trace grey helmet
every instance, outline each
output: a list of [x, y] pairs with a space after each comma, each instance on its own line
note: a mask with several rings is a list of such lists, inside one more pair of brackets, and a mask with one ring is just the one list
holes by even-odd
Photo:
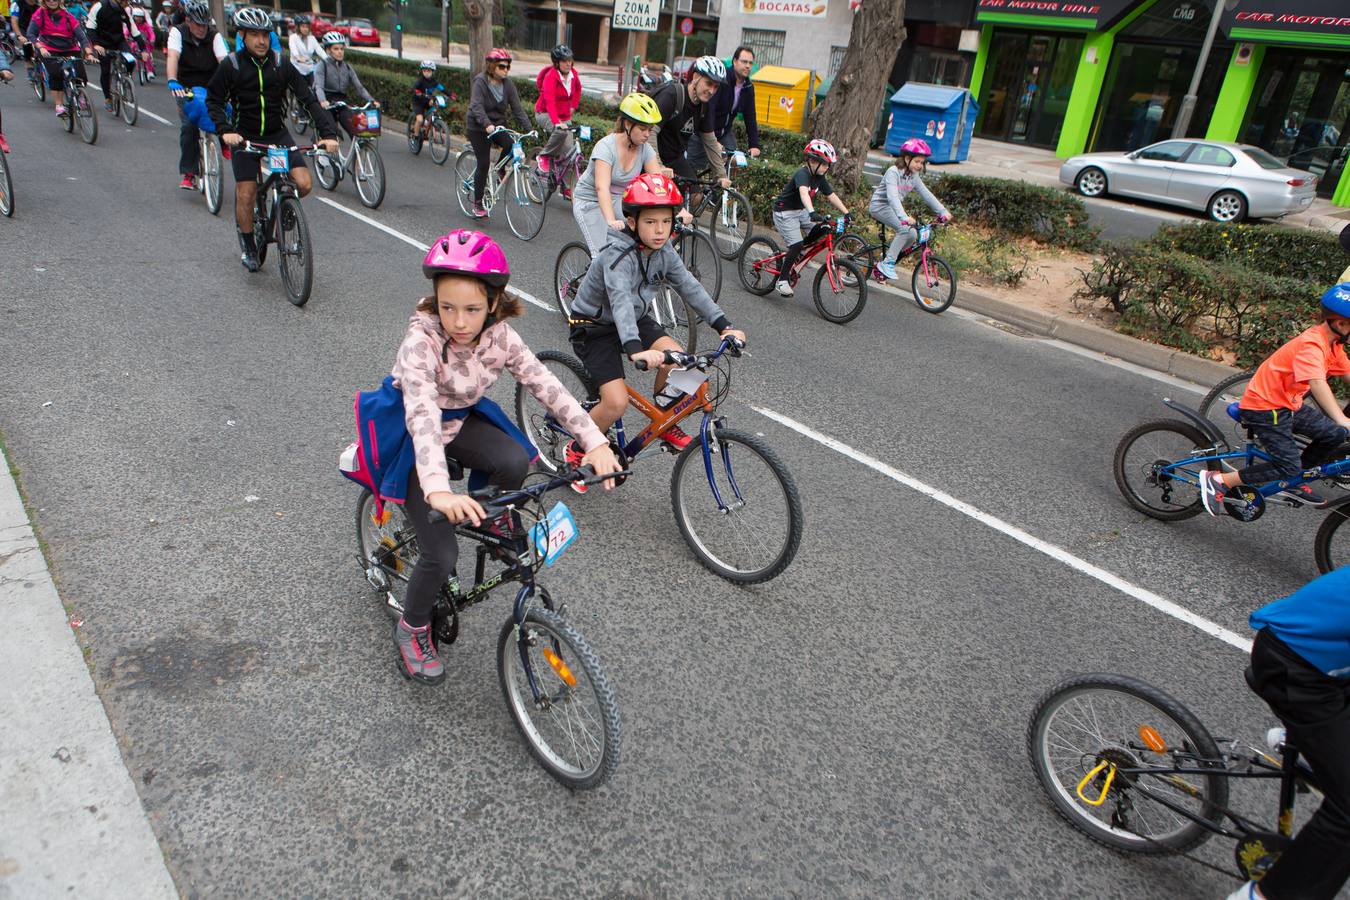
[[346, 36], [335, 30], [330, 30], [324, 34], [321, 43], [324, 47], [328, 47], [340, 44], [345, 46], [348, 41]]
[[203, 25], [209, 25], [211, 21], [211, 16], [209, 6], [206, 0], [187, 0], [183, 7], [183, 12], [186, 19], [190, 22]]

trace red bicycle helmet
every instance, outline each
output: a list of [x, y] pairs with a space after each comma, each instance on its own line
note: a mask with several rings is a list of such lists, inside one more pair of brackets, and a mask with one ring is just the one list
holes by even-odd
[[917, 138], [912, 138], [907, 140], [901, 145], [900, 154], [915, 156], [931, 157], [932, 153], [930, 146], [923, 139]]
[[631, 182], [622, 199], [623, 215], [636, 215], [639, 210], [645, 208], [677, 208], [683, 204], [683, 197], [674, 181], [662, 174], [654, 174], [644, 173]]
[[805, 147], [804, 154], [809, 159], [814, 159], [822, 161], [832, 166], [838, 162], [838, 156], [836, 150], [830, 142], [822, 139], [812, 139]]
[[488, 51], [485, 57], [486, 61], [502, 61], [509, 62], [513, 59], [507, 49], [495, 47]]
[[495, 240], [481, 232], [459, 229], [438, 238], [433, 242], [424, 259], [422, 266], [423, 274], [433, 280], [441, 274], [462, 274], [478, 278], [494, 288], [504, 288], [509, 281], [510, 271], [506, 256]]

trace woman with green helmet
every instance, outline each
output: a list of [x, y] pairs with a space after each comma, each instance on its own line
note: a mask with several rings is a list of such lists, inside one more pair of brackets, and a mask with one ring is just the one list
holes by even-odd
[[634, 92], [624, 97], [612, 132], [594, 144], [587, 169], [575, 185], [573, 196], [573, 213], [593, 258], [606, 244], [610, 229], [622, 230], [625, 226], [620, 207], [622, 198], [629, 184], [642, 173], [672, 173], [662, 166], [655, 150], [647, 143], [652, 130], [661, 120], [661, 115], [654, 101], [646, 95]]

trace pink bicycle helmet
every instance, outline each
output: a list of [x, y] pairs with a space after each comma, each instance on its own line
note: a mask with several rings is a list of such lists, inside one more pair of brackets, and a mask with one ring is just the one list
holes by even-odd
[[494, 47], [487, 52], [485, 59], [489, 61], [500, 62], [510, 62], [512, 57], [508, 50], [498, 47]]
[[440, 274], [460, 274], [473, 276], [496, 288], [504, 288], [509, 281], [510, 269], [504, 252], [492, 238], [481, 232], [459, 229], [434, 240], [424, 259], [422, 266], [424, 275], [433, 280]]
[[924, 139], [916, 138], [907, 139], [901, 146], [900, 153], [915, 156], [929, 157], [933, 154], [930, 147]]
[[837, 152], [831, 143], [822, 139], [812, 139], [805, 147], [804, 154], [809, 159], [815, 159], [825, 162], [830, 165], [836, 164], [838, 160]]

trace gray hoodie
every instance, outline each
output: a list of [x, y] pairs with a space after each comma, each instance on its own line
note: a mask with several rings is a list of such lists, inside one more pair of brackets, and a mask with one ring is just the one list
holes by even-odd
[[574, 315], [615, 326], [625, 354], [631, 355], [645, 349], [640, 339], [637, 320], [648, 312], [661, 282], [668, 283], [687, 303], [719, 332], [731, 327], [727, 317], [685, 266], [669, 241], [659, 250], [648, 255], [638, 249], [636, 237], [630, 230], [611, 231], [608, 242], [590, 265], [572, 305]]

